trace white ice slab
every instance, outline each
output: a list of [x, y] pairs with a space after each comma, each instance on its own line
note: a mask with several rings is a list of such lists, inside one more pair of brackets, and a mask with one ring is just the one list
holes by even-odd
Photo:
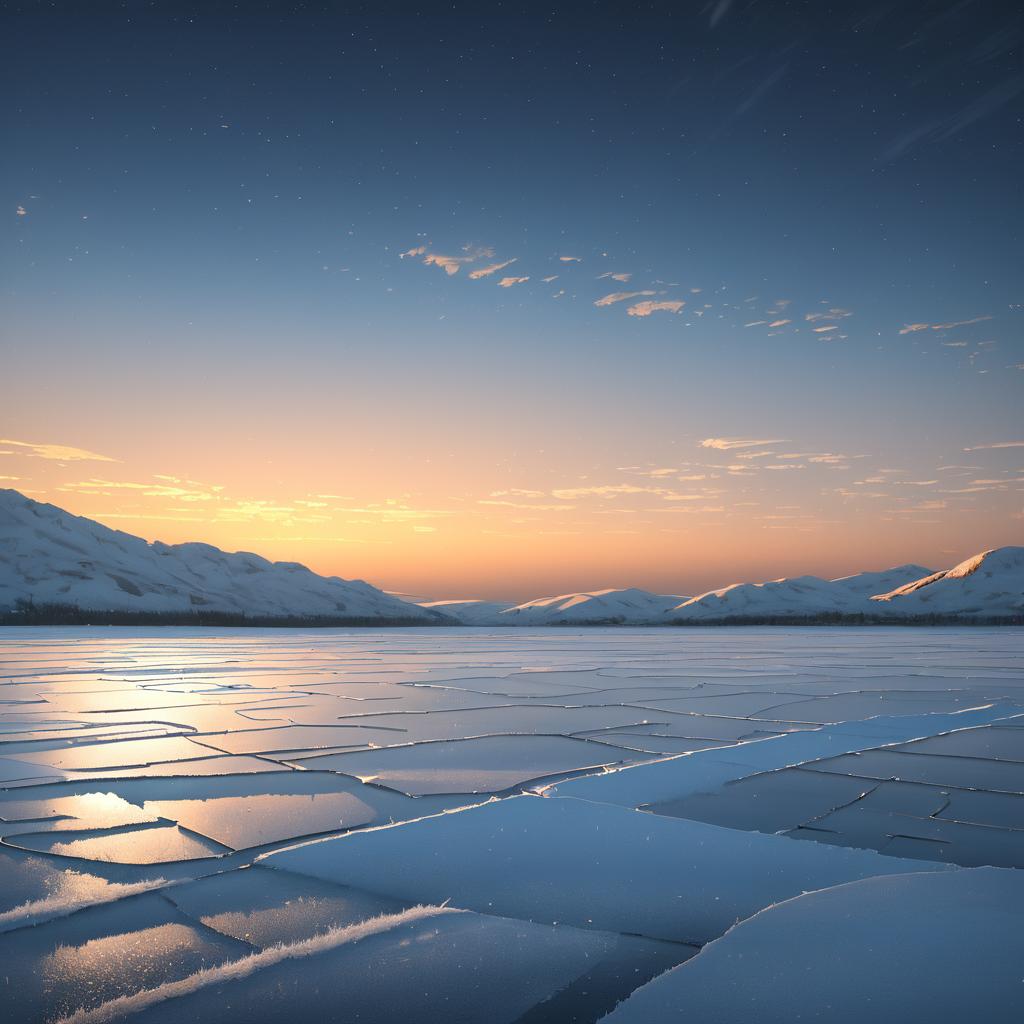
[[720, 750], [699, 751], [595, 776], [569, 780], [554, 785], [547, 790], [549, 795], [568, 796], [634, 807], [678, 799], [684, 796], [709, 791], [729, 781], [811, 760], [844, 754], [883, 744], [899, 742], [984, 723], [1004, 717], [1013, 710], [1004, 706], [994, 705], [981, 709], [949, 714], [889, 717], [787, 734]]
[[975, 1021], [987, 1024], [1017, 1024], [1021, 1018], [1021, 966], [1024, 962], [1024, 872], [990, 867], [929, 874], [910, 874], [864, 880], [797, 897], [745, 920], [693, 959], [645, 985], [603, 1020], [608, 1024], [675, 1024], [684, 1020], [709, 1024], [820, 1022], [824, 1024], [863, 1024], [868, 1021], [932, 1024]]

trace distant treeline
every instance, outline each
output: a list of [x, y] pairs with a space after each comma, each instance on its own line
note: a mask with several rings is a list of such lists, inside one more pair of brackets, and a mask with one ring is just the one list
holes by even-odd
[[[450, 617], [432, 611], [430, 618], [400, 617], [389, 618], [329, 616], [249, 616], [235, 613], [204, 610], [164, 612], [83, 609], [74, 605], [19, 602], [13, 611], [0, 612], [0, 626], [134, 626], [296, 628], [465, 626]], [[708, 627], [765, 626], [809, 627], [822, 626], [1024, 626], [1024, 614], [1007, 616], [961, 616], [934, 614], [915, 616], [882, 616], [829, 612], [816, 615], [734, 616], [699, 621], [680, 619], [657, 623], [627, 623], [621, 616], [583, 623], [567, 621], [552, 622], [552, 626], [566, 628], [604, 627], [629, 625], [698, 628]], [[520, 623], [509, 622], [514, 627]]]
[[0, 626], [46, 626], [69, 625], [92, 626], [165, 626], [282, 628], [427, 626], [450, 625], [452, 621], [434, 612], [430, 618], [404, 617], [286, 616], [251, 616], [228, 612], [203, 610], [163, 612], [83, 609], [78, 606], [54, 603], [41, 604], [20, 601], [12, 611], [0, 612]]
[[832, 626], [1024, 626], [1024, 615], [1002, 616], [962, 616], [933, 614], [916, 616], [874, 616], [861, 613], [847, 613], [827, 612], [815, 615], [797, 616], [789, 615], [767, 616], [731, 616], [704, 620], [678, 619], [646, 623], [629, 623], [621, 615], [583, 623], [566, 620], [554, 621], [547, 625], [565, 628], [601, 627], [629, 625], [647, 627], [659, 626], [692, 628], [742, 626], [784, 626], [797, 627]]
[[814, 615], [800, 616], [787, 615], [771, 616], [732, 616], [710, 620], [671, 620], [667, 625], [683, 627], [724, 626], [917, 626], [1024, 626], [1024, 614], [1005, 616], [963, 616], [936, 614], [905, 616], [870, 615], [862, 613], [849, 613], [827, 612]]

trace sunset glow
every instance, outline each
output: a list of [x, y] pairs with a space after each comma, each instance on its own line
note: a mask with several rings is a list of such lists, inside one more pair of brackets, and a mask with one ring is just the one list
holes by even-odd
[[1, 0], [0, 225], [0, 1024], [793, 1024], [1019, 1024], [1024, 925], [1024, 7], [994, 0], [819, 4], [813, 0], [374, 3]]
[[[13, 144], [3, 172], [10, 218], [2, 240], [4, 369], [0, 397], [0, 484], [149, 539], [210, 541], [422, 597], [526, 597], [626, 584], [677, 593], [783, 574], [836, 574], [910, 560], [936, 566], [1021, 538], [1024, 479], [1024, 323], [1015, 219], [1021, 204], [1010, 147], [995, 142], [1013, 118], [1014, 96], [985, 92], [999, 62], [975, 66], [978, 95], [946, 93], [937, 57], [931, 85], [915, 86], [898, 47], [880, 51], [872, 34], [831, 35], [824, 12], [801, 25], [812, 61], [781, 56], [795, 29], [786, 16], [696, 23], [681, 44], [656, 44], [666, 23], [650, 12], [618, 25], [596, 24], [576, 65], [549, 58], [576, 35], [567, 14], [502, 52], [477, 46], [481, 25], [454, 21], [422, 50], [414, 21], [363, 19], [357, 34], [311, 16], [247, 21], [245, 56], [222, 64], [214, 26], [152, 12], [133, 21], [64, 13], [60, 29], [89, 33], [82, 52], [41, 47], [52, 16], [37, 12], [13, 19], [18, 92], [7, 119]], [[823, 121], [819, 93], [870, 55], [876, 70]], [[302, 102], [280, 53], [302, 54]], [[139, 88], [121, 87], [125, 52]], [[683, 65], [703, 84], [678, 86]], [[853, 150], [841, 145], [840, 131], [863, 139]]]
[[[304, 562], [321, 573], [369, 579], [389, 589], [429, 597], [533, 597], [555, 591], [632, 585], [687, 594], [747, 578], [809, 573], [832, 575], [906, 561], [942, 565], [971, 553], [964, 532], [980, 530], [993, 546], [1019, 538], [1023, 448], [985, 448], [967, 453], [931, 442], [906, 447], [904, 459], [895, 458], [892, 444], [883, 455], [837, 453], [782, 441], [701, 446], [700, 440], [628, 440], [647, 461], [629, 463], [626, 439], [610, 437], [600, 412], [580, 411], [572, 420], [585, 437], [545, 443], [534, 422], [524, 450], [498, 462], [476, 439], [451, 436], [438, 446], [438, 431], [459, 434], [458, 423], [434, 423], [425, 435], [375, 436], [373, 450], [353, 451], [326, 443], [306, 446], [302, 438], [330, 428], [291, 427], [287, 439], [254, 422], [245, 436], [178, 438], [170, 410], [127, 436], [93, 430], [86, 440], [116, 462], [51, 456], [6, 443], [3, 461], [21, 492], [142, 537], [173, 542], [200, 539], [229, 550], [252, 550], [274, 559]], [[304, 420], [303, 402], [297, 400], [284, 418]], [[553, 410], [535, 418], [555, 425], [562, 417]], [[154, 466], [190, 475], [147, 472]]]

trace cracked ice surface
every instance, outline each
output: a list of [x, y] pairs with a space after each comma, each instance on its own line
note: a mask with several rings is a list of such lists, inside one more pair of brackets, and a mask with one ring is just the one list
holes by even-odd
[[871, 1020], [926, 1022], [983, 1020], [988, 1024], [1012, 1024], [1020, 1020], [1020, 968], [1024, 955], [1020, 908], [1024, 901], [1024, 872], [984, 868], [967, 871], [874, 878], [803, 895], [754, 915], [705, 947], [696, 958], [648, 983], [604, 1019], [608, 1024], [664, 1024], [679, 1021], [726, 1024], [755, 1019], [766, 1024], [790, 1024], [793, 1020], [856, 1024]]
[[950, 1007], [998, 1007], [997, 994], [1019, 987], [1019, 946], [990, 950], [992, 935], [1023, 935], [1024, 797], [1024, 634], [1014, 629], [775, 629], [341, 631], [8, 629], [0, 632], [0, 993], [5, 1021], [273, 1021], [286, 1019], [546, 1022], [615, 1020], [743, 1020], [742, 1006], [759, 1005], [759, 1019], [828, 1018], [830, 1006], [886, 1005], [898, 986], [899, 1019], [942, 1021]]

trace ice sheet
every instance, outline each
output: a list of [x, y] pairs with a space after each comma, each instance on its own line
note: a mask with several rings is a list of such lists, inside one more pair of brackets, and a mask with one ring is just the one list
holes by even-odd
[[711, 790], [724, 783], [762, 772], [833, 756], [833, 761], [819, 761], [816, 766], [841, 765], [833, 770], [842, 771], [848, 762], [838, 755], [901, 740], [906, 740], [1001, 718], [1008, 711], [1004, 705], [991, 707], [947, 715], [931, 715], [884, 718], [771, 737], [724, 750], [709, 750], [631, 767], [618, 772], [558, 783], [547, 790], [551, 795], [562, 795], [632, 806], [660, 803]]
[[143, 807], [146, 812], [173, 820], [226, 846], [236, 849], [263, 845], [297, 836], [315, 834], [362, 826], [378, 820], [378, 810], [351, 791], [303, 794], [272, 794], [192, 800], [146, 801]]
[[346, 887], [328, 884], [312, 878], [259, 867], [248, 867], [219, 873], [167, 889], [165, 894], [175, 907], [205, 927], [263, 949], [308, 938], [331, 929], [359, 923], [380, 915], [399, 913], [412, 904], [376, 896]]
[[592, 741], [555, 736], [498, 736], [458, 741], [427, 742], [372, 751], [332, 754], [295, 761], [303, 767], [335, 771], [414, 796], [451, 793], [488, 793], [506, 791], [523, 784], [556, 775], [641, 759], [643, 754]]
[[757, 1020], [760, 1024], [791, 1024], [794, 1020], [839, 1024], [859, 1024], [871, 1020], [899, 1021], [906, 1024], [983, 1020], [988, 1024], [1015, 1024], [1020, 1018], [1020, 966], [1024, 959], [1024, 873], [997, 869], [975, 869], [933, 874], [910, 874], [864, 880], [797, 897], [742, 922], [691, 960], [643, 987], [604, 1019], [605, 1024], [667, 1024], [682, 1021], [723, 1024]]
[[[1024, 708], [1024, 634], [1012, 629], [472, 630], [236, 630], [68, 628], [0, 632], [0, 915], [0, 936], [67, 935], [73, 961], [95, 949], [101, 999], [160, 990], [165, 980], [197, 982], [193, 950], [236, 943], [229, 960], [342, 931], [349, 938], [283, 966], [264, 963], [240, 982], [221, 981], [143, 1014], [224, 1017], [283, 1005], [281, 992], [316, 1020], [335, 1011], [317, 992], [327, 963], [348, 983], [336, 1006], [351, 1009], [353, 984], [364, 1020], [386, 1011], [413, 1020], [492, 1021], [507, 1009], [492, 993], [511, 991], [519, 1024], [593, 1020], [641, 984], [695, 952], [683, 939], [705, 941], [773, 901], [866, 874], [963, 863], [1019, 863], [1024, 836], [1018, 740]], [[14, 1022], [50, 1020], [74, 1006], [27, 983]], [[371, 976], [372, 948], [394, 976], [389, 986]], [[450, 899], [449, 909], [414, 912], [416, 902]], [[149, 949], [167, 951], [168, 971], [160, 975]], [[162, 917], [132, 911], [135, 904], [165, 907]], [[537, 787], [549, 796], [511, 796]]]
[[870, 875], [922, 869], [921, 863], [883, 857], [871, 852], [835, 848], [663, 817], [581, 800], [521, 796], [388, 828], [308, 844], [265, 856], [259, 863], [402, 899], [438, 903], [447, 900], [460, 907], [550, 923], [564, 923], [699, 944], [719, 935], [737, 919], [802, 891]]
[[877, 779], [898, 779], [941, 786], [986, 790], [1024, 795], [1024, 763], [955, 756], [944, 756], [885, 749], [849, 754], [824, 760], [809, 762], [803, 766], [810, 770], [848, 774]]
[[158, 825], [151, 827], [139, 827], [131, 829], [84, 831], [52, 831], [40, 833], [21, 833], [7, 839], [7, 843], [15, 848], [53, 854], [58, 856], [120, 864], [163, 864], [173, 862], [217, 857], [226, 852], [228, 848], [205, 837], [172, 825]]

